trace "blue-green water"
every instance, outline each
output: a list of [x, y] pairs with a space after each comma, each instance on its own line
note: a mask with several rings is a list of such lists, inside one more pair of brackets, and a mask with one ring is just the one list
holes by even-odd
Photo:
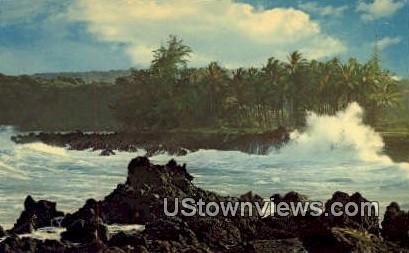
[[[383, 209], [391, 200], [398, 201], [404, 208], [409, 209], [409, 165], [392, 162], [388, 157], [382, 154], [383, 142], [379, 135], [361, 122], [361, 111], [358, 105], [351, 105], [346, 111], [335, 116], [317, 116], [312, 114], [307, 118], [308, 126], [304, 133], [293, 133], [291, 142], [279, 151], [273, 151], [267, 155], [252, 155], [235, 151], [200, 150], [175, 159], [179, 162], [186, 163], [189, 172], [195, 176], [194, 182], [203, 188], [225, 194], [238, 195], [250, 190], [267, 198], [274, 193], [283, 193], [293, 190], [303, 193], [315, 200], [327, 200], [334, 191], [340, 190], [352, 193], [358, 191], [371, 201], [379, 201]], [[65, 211], [72, 211], [82, 206], [86, 198], [101, 198], [112, 191], [117, 184], [125, 181], [128, 161], [138, 155], [144, 155], [144, 150], [136, 153], [119, 152], [116, 156], [102, 157], [97, 152], [85, 151], [75, 151], [62, 148], [53, 147], [40, 143], [17, 145], [10, 141], [10, 136], [17, 134], [11, 127], [0, 127], [0, 224], [9, 228], [20, 214], [25, 196], [30, 194], [36, 199], [46, 199], [59, 202], [57, 207]], [[164, 164], [172, 157], [163, 154], [151, 158], [152, 162]]]

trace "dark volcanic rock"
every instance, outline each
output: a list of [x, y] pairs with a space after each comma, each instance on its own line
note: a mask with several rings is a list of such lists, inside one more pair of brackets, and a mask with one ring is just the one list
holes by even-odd
[[193, 220], [189, 224], [191, 228], [194, 232], [199, 240], [205, 242], [209, 247], [218, 251], [223, 251], [240, 244], [242, 240], [240, 230], [231, 219], [225, 218], [198, 217], [197, 217]]
[[283, 144], [289, 141], [289, 131], [282, 126], [274, 130], [262, 133], [209, 133], [161, 131], [145, 132], [141, 131], [135, 132], [109, 133], [85, 133], [78, 131], [63, 134], [57, 133], [32, 133], [24, 135], [13, 136], [11, 139], [17, 143], [30, 143], [40, 141], [47, 144], [63, 147], [67, 146], [75, 150], [84, 150], [88, 149], [99, 150], [117, 150], [134, 152], [139, 148], [147, 151], [147, 156], [151, 156], [155, 154], [166, 152], [173, 155], [186, 155], [188, 150], [193, 151], [200, 149], [237, 150], [250, 153], [266, 153], [273, 147], [279, 147]]
[[303, 202], [307, 201], [307, 197], [296, 192], [292, 191], [287, 193], [283, 196], [282, 196], [279, 194], [274, 194], [271, 198], [275, 204], [277, 204], [281, 202], [289, 203], [292, 202], [294, 203], [299, 202]]
[[51, 226], [54, 218], [64, 216], [64, 213], [56, 210], [56, 203], [44, 200], [35, 201], [30, 195], [26, 197], [24, 204], [24, 210], [11, 230], [12, 233], [20, 234], [32, 232], [33, 229], [37, 229], [42, 227]]
[[118, 233], [113, 235], [110, 239], [108, 243], [108, 245], [112, 247], [127, 248], [128, 246], [132, 247], [145, 246], [147, 245], [145, 237], [140, 233], [126, 233], [122, 231]]
[[148, 241], [149, 240], [177, 241], [185, 245], [198, 245], [198, 241], [194, 232], [190, 228], [188, 224], [181, 219], [176, 217], [172, 217], [167, 219], [159, 219], [154, 221], [147, 224], [144, 232], [147, 236]]
[[409, 212], [402, 211], [397, 203], [393, 202], [387, 207], [382, 224], [382, 236], [387, 240], [391, 241], [398, 242], [404, 245], [409, 246]]
[[[264, 200], [259, 196], [250, 192], [237, 197], [224, 197], [197, 187], [192, 184], [193, 177], [187, 172], [185, 165], [180, 166], [173, 159], [166, 165], [154, 165], [145, 157], [137, 157], [129, 163], [127, 180], [101, 201], [90, 199], [77, 211], [64, 217], [62, 224], [67, 230], [61, 234], [62, 241], [41, 241], [30, 238], [19, 238], [12, 234], [0, 243], [0, 252], [112, 252], [227, 252], [236, 253], [252, 252], [256, 253], [275, 252], [408, 252], [407, 239], [408, 213], [401, 211], [398, 205], [393, 203], [388, 207], [383, 224], [382, 234], [387, 241], [382, 240], [379, 236], [378, 218], [371, 215], [360, 215], [360, 208], [356, 216], [349, 217], [345, 215], [337, 216], [328, 215], [314, 216], [310, 214], [296, 216], [291, 214], [285, 217], [274, 216], [270, 217], [261, 217], [254, 212], [251, 217], [247, 211], [245, 217], [235, 216], [197, 216], [187, 217], [177, 214], [173, 217], [166, 216], [163, 211], [164, 197], [169, 199], [169, 210], [173, 210], [175, 204], [174, 199], [178, 198], [178, 206], [183, 198], [190, 198], [196, 201], [235, 202], [239, 201], [263, 204]], [[63, 214], [55, 210], [55, 203], [44, 201], [35, 201], [29, 196], [25, 202], [25, 210], [17, 223], [32, 228], [49, 225], [49, 217], [61, 216]], [[359, 204], [368, 201], [358, 193], [351, 195], [337, 191], [325, 205], [327, 210], [334, 202]], [[109, 237], [106, 225], [111, 223], [128, 224], [145, 224], [145, 231], [120, 232]], [[282, 196], [274, 194], [274, 202], [294, 203], [307, 201], [306, 197], [295, 192], [290, 192]]]
[[[4, 241], [0, 242], [0, 252], [5, 253], [52, 253], [79, 252], [75, 246], [71, 245], [64, 244], [58, 241], [54, 240], [44, 240], [44, 241], [28, 237], [20, 238], [14, 235], [7, 237]], [[86, 250], [82, 252], [87, 252]]]
[[290, 252], [295, 253], [307, 253], [307, 251], [304, 247], [302, 242], [296, 238], [292, 238], [288, 239], [264, 240], [257, 240], [249, 242], [248, 244], [242, 247], [233, 248], [228, 252], [235, 253], [268, 253], [272, 252], [277, 253], [286, 253]]
[[108, 232], [107, 228], [100, 217], [97, 215], [99, 208], [99, 202], [92, 199], [88, 199], [83, 207], [79, 209], [76, 213], [72, 214], [67, 214], [65, 218], [63, 219], [62, 224], [67, 230], [61, 234], [61, 238], [67, 241], [83, 243], [87, 243], [99, 240], [105, 242], [108, 240]]
[[221, 198], [213, 193], [207, 192], [194, 186], [191, 182], [193, 178], [186, 170], [185, 165], [181, 166], [176, 164], [172, 159], [166, 166], [152, 165], [146, 157], [139, 157], [132, 160], [128, 166], [128, 176], [126, 184], [120, 184], [112, 193], [105, 197], [101, 204], [101, 216], [105, 222], [109, 224], [113, 223], [142, 224], [153, 220], [164, 215], [163, 208], [163, 202], [164, 198], [168, 199], [170, 205], [174, 204], [174, 198], [182, 199], [186, 197], [190, 197], [196, 199], [202, 198], [203, 200], [216, 199]]
[[239, 200], [243, 202], [250, 202], [254, 203], [257, 202], [261, 204], [265, 203], [264, 202], [263, 198], [260, 196], [256, 194], [255, 194], [251, 191], [248, 192], [244, 194], [239, 197]]
[[63, 240], [80, 243], [88, 243], [99, 240], [106, 242], [108, 239], [108, 231], [107, 227], [103, 224], [102, 220], [97, 218], [98, 219], [85, 220], [79, 219], [74, 222], [68, 226], [66, 231], [61, 234], [61, 239]]
[[[366, 208], [361, 206], [364, 203], [370, 203], [367, 199], [363, 198], [360, 193], [355, 193], [350, 196], [346, 193], [342, 192], [335, 192], [330, 200], [325, 203], [325, 209], [328, 215], [322, 214], [322, 221], [329, 227], [348, 227], [369, 232], [370, 233], [375, 235], [379, 235], [380, 231], [379, 224], [379, 220], [376, 214], [375, 206], [371, 206]], [[347, 203], [355, 203], [358, 208], [357, 214], [353, 216], [348, 216], [343, 209]], [[329, 210], [331, 206], [335, 202], [342, 203], [343, 207], [335, 209], [344, 213], [339, 216], [333, 216]], [[355, 209], [351, 206], [350, 210], [352, 213]], [[370, 214], [369, 216], [368, 209]]]
[[0, 245], [0, 252], [5, 253], [16, 253], [35, 252], [36, 250], [38, 241], [30, 238], [28, 239], [20, 239], [20, 238], [16, 236], [11, 236], [13, 237], [8, 237], [1, 242]]
[[[351, 195], [341, 192], [336, 192], [325, 204], [325, 210], [327, 211], [319, 216], [315, 216], [308, 213], [304, 216], [299, 215], [295, 216], [291, 214], [286, 217], [275, 216], [262, 219], [258, 224], [256, 238], [266, 240], [272, 238], [289, 238], [296, 237], [302, 240], [310, 252], [353, 252], [346, 249], [352, 249], [365, 247], [370, 245], [365, 238], [378, 238], [379, 232], [379, 228], [378, 217], [376, 216], [374, 207], [370, 207], [371, 215], [366, 212], [361, 216], [361, 203], [369, 202], [358, 193]], [[335, 216], [330, 213], [331, 205], [336, 202], [342, 203], [345, 207], [345, 203], [356, 203], [358, 207], [358, 213], [354, 216], [348, 216], [344, 213], [343, 215]], [[306, 197], [294, 192], [289, 192], [283, 197], [277, 194], [272, 196], [275, 204], [282, 202], [288, 203], [288, 204], [307, 201]], [[379, 238], [379, 243], [370, 247], [381, 247], [382, 242]], [[344, 239], [352, 234], [352, 240]], [[345, 249], [340, 251], [335, 251], [336, 247]], [[359, 234], [369, 235], [365, 237]], [[358, 245], [364, 244], [363, 247]]]
[[107, 149], [109, 148], [105, 149], [100, 152], [100, 156], [108, 156], [115, 155], [115, 152], [111, 149]]
[[99, 202], [93, 199], [88, 199], [83, 207], [82, 207], [76, 212], [72, 214], [67, 214], [62, 221], [61, 224], [64, 228], [69, 226], [78, 220], [82, 219], [83, 220], [93, 220], [97, 219], [97, 215], [96, 214], [99, 207]]
[[344, 228], [334, 227], [330, 229], [330, 233], [325, 236], [312, 238], [311, 236], [308, 240], [304, 240], [304, 246], [307, 248], [308, 252], [377, 252], [405, 252], [400, 248], [386, 243], [376, 236], [363, 231], [350, 228]]
[[5, 236], [5, 232], [2, 226], [0, 226], [0, 238]]

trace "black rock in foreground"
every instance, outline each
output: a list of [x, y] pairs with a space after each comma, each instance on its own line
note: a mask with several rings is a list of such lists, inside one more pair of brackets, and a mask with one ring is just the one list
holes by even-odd
[[56, 203], [45, 200], [35, 201], [30, 195], [25, 198], [24, 204], [24, 210], [15, 224], [11, 230], [12, 233], [19, 234], [31, 233], [34, 230], [42, 227], [51, 226], [55, 218], [64, 216], [64, 213], [56, 210]]
[[[325, 215], [317, 216], [295, 216], [279, 217], [241, 216], [189, 217], [178, 215], [171, 217], [165, 216], [163, 210], [163, 199], [181, 199], [189, 197], [197, 201], [201, 198], [204, 202], [245, 201], [263, 203], [263, 198], [250, 192], [239, 197], [225, 197], [199, 188], [192, 184], [193, 177], [187, 172], [185, 165], [181, 166], [172, 160], [165, 166], [154, 165], [145, 157], [137, 157], [130, 162], [128, 168], [128, 176], [125, 184], [119, 184], [115, 190], [101, 201], [90, 199], [75, 213], [65, 215], [61, 223], [67, 230], [61, 234], [61, 241], [49, 240], [43, 241], [31, 238], [18, 238], [16, 229], [7, 232], [6, 238], [0, 242], [0, 252], [153, 252], [298, 252], [409, 252], [408, 243], [408, 213], [401, 211], [398, 205], [394, 203], [389, 206], [382, 224], [384, 229], [380, 229], [378, 218], [372, 216], [354, 217]], [[62, 213], [55, 210], [55, 203], [42, 200], [37, 202], [29, 196], [26, 201], [25, 208], [17, 224], [36, 229]], [[107, 232], [107, 225], [114, 224], [145, 224], [145, 230], [141, 232], [121, 232], [111, 235]], [[329, 205], [335, 201], [360, 203], [368, 201], [358, 193], [351, 195], [337, 191], [325, 205]], [[274, 195], [274, 200], [283, 202], [307, 201], [305, 197], [295, 192], [290, 192], [284, 196]], [[39, 221], [32, 217], [42, 217]], [[172, 200], [169, 204], [174, 204]]]

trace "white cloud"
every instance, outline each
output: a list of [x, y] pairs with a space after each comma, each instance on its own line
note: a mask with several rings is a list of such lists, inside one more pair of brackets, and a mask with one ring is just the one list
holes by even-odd
[[358, 3], [356, 10], [360, 12], [362, 12], [361, 18], [364, 20], [369, 21], [391, 16], [397, 11], [403, 7], [406, 3], [406, 0], [401, 1], [399, 0], [373, 0], [373, 2], [369, 3], [363, 2], [365, 1], [360, 0]]
[[395, 45], [401, 42], [401, 38], [399, 37], [388, 37], [388, 36], [381, 39], [377, 42], [377, 47], [378, 45], [379, 50], [382, 50], [390, 46]]
[[302, 3], [297, 6], [302, 10], [324, 16], [334, 16], [338, 17], [342, 15], [348, 9], [348, 5], [339, 6], [335, 7], [330, 5], [326, 6], [321, 6], [319, 5], [315, 2], [305, 2], [307, 3]]
[[89, 32], [102, 41], [127, 44], [127, 52], [135, 64], [148, 64], [151, 59], [151, 50], [157, 47], [166, 40], [169, 34], [174, 34], [185, 40], [193, 49], [195, 53], [192, 58], [192, 63], [196, 65], [206, 63], [211, 60], [219, 60], [223, 64], [232, 66], [262, 64], [269, 56], [275, 56], [283, 59], [290, 51], [298, 49], [305, 53], [307, 57], [318, 58], [340, 54], [346, 49], [342, 42], [335, 38], [322, 32], [318, 23], [310, 19], [309, 15], [302, 11], [289, 8], [279, 8], [259, 10], [248, 4], [234, 2], [230, 0], [210, 1], [175, 0], [163, 1], [132, 0], [77, 0], [69, 9], [67, 16], [73, 21], [86, 22]]

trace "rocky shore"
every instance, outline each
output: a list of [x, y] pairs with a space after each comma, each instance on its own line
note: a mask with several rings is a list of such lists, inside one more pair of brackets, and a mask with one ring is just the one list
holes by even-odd
[[[128, 164], [128, 175], [125, 183], [119, 184], [115, 190], [100, 201], [90, 199], [74, 213], [66, 214], [57, 210], [57, 204], [46, 200], [36, 201], [28, 195], [24, 203], [24, 210], [12, 229], [5, 231], [0, 228], [0, 252], [10, 253], [29, 252], [203, 252], [359, 252], [409, 252], [409, 213], [401, 210], [398, 204], [393, 202], [388, 206], [381, 225], [377, 216], [334, 216], [330, 215], [311, 216], [289, 216], [285, 217], [271, 216], [267, 217], [253, 216], [224, 216], [206, 217], [198, 216], [188, 217], [180, 215], [173, 217], [165, 216], [163, 209], [163, 199], [185, 198], [189, 197], [197, 201], [201, 199], [205, 202], [237, 201], [264, 202], [261, 197], [250, 192], [238, 197], [222, 196], [195, 186], [192, 182], [193, 177], [188, 173], [185, 165], [179, 165], [172, 160], [164, 166], [151, 164], [147, 157], [137, 157]], [[64, 227], [60, 240], [43, 240], [20, 236], [51, 225]], [[325, 203], [326, 207], [335, 201], [360, 203], [368, 201], [358, 193], [350, 195], [342, 192], [335, 192], [332, 197]], [[140, 224], [145, 226], [144, 231], [120, 231], [113, 234], [108, 232], [108, 226], [113, 224]], [[286, 202], [307, 201], [306, 197], [296, 192], [289, 192], [283, 196], [274, 194], [274, 201]]]
[[110, 155], [115, 154], [114, 150], [125, 151], [135, 151], [138, 149], [142, 149], [146, 150], [148, 156], [162, 152], [167, 152], [173, 155], [184, 155], [188, 151], [195, 151], [199, 149], [236, 150], [251, 153], [258, 153], [262, 154], [266, 152], [273, 146], [278, 147], [289, 140], [289, 131], [281, 127], [272, 131], [252, 134], [246, 133], [236, 133], [232, 134], [220, 133], [205, 133], [181, 132], [175, 133], [163, 132], [115, 133], [84, 133], [79, 131], [68, 133], [34, 133], [18, 135], [12, 137], [13, 142], [21, 144], [35, 142], [39, 141], [50, 145], [62, 147], [68, 147], [74, 150], [82, 150], [91, 149], [100, 151], [102, 155]]

